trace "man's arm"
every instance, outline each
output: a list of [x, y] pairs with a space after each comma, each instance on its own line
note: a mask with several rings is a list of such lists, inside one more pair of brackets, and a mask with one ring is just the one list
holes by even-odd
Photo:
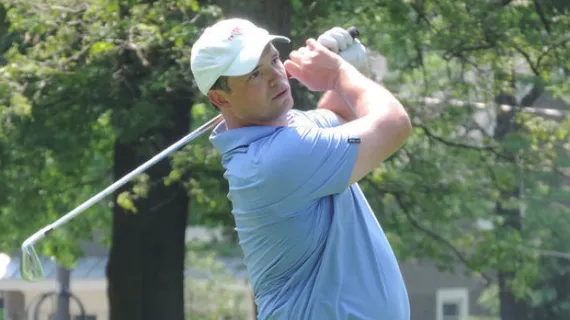
[[339, 94], [332, 90], [328, 90], [330, 91], [326, 91], [320, 99], [317, 105], [317, 110], [321, 110], [323, 112], [327, 112], [326, 109], [334, 113], [338, 119], [340, 125], [341, 124], [352, 121], [357, 119], [358, 117], [352, 108], [350, 108]]
[[347, 63], [343, 63], [339, 70], [338, 78], [333, 90], [346, 105], [358, 118], [333, 129], [352, 135], [360, 137], [360, 145], [355, 165], [352, 172], [349, 184], [357, 182], [399, 149], [411, 133], [411, 122], [406, 111], [396, 97], [383, 87], [363, 75], [352, 66]]
[[[360, 72], [367, 77], [370, 77], [370, 72], [367, 60], [367, 49], [358, 39], [354, 39], [345, 29], [339, 27], [335, 27], [326, 31], [319, 37], [317, 41], [330, 50], [338, 54], [341, 58], [355, 67]], [[332, 111], [338, 119], [340, 123], [356, 120], [358, 117], [352, 108], [350, 108], [341, 96], [333, 90], [328, 90], [322, 96], [317, 105], [317, 110], [322, 109], [326, 109]]]
[[359, 118], [336, 127], [324, 129], [327, 135], [336, 136], [341, 136], [352, 145], [359, 145], [358, 150], [352, 171], [348, 180], [349, 185], [358, 181], [399, 149], [411, 133], [411, 122], [406, 111], [398, 100], [386, 89], [363, 75], [353, 66], [317, 42], [313, 39], [308, 39], [305, 50], [291, 51], [290, 60], [285, 61], [285, 67], [291, 76], [302, 82], [309, 90], [316, 91], [334, 90]]

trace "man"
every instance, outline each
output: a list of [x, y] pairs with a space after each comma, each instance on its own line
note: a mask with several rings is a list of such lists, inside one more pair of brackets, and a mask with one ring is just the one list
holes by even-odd
[[[363, 177], [401, 147], [411, 131], [410, 119], [402, 106], [387, 90], [367, 78], [352, 65], [341, 58], [343, 52], [361, 52], [352, 56], [363, 56], [364, 47], [339, 28], [333, 28], [320, 37], [320, 42], [310, 38], [304, 47], [292, 52], [283, 65], [272, 41], [290, 41], [285, 37], [272, 35], [248, 21], [239, 19], [228, 19], [217, 23], [206, 30], [192, 48], [192, 70], [198, 87], [222, 114], [224, 121], [213, 131], [210, 140], [221, 153], [238, 235], [258, 308], [258, 319], [364, 319], [409, 320], [409, 305], [405, 285], [392, 249], [357, 183]], [[304, 112], [294, 110], [287, 73], [313, 91], [325, 91], [316, 110]]]

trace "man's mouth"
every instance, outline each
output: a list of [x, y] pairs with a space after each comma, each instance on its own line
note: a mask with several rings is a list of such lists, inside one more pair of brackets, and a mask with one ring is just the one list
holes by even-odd
[[288, 92], [289, 89], [285, 88], [287, 89], [285, 89], [281, 91], [276, 95], [271, 99], [277, 99], [281, 97]]

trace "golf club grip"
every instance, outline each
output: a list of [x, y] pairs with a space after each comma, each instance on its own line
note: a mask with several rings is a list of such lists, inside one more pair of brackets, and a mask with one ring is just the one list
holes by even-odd
[[347, 29], [346, 29], [353, 39], [357, 38], [360, 34], [359, 29], [354, 26], [352, 26]]
[[[360, 33], [357, 27], [353, 26], [350, 27], [345, 30], [350, 34], [353, 39], [357, 38], [360, 34]], [[287, 70], [286, 72], [288, 80], [289, 78], [290, 80], [291, 76]]]

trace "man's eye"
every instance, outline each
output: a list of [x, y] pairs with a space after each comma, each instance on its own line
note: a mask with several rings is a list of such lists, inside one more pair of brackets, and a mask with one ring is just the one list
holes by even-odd
[[253, 79], [259, 76], [260, 72], [261, 71], [257, 70], [255, 71], [251, 74], [249, 78], [252, 79]]

